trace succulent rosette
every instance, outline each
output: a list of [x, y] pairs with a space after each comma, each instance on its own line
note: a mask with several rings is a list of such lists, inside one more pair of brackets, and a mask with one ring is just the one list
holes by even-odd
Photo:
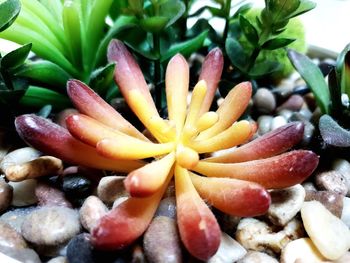
[[[246, 109], [252, 94], [251, 83], [245, 82], [237, 85], [228, 94], [216, 112], [209, 111], [223, 69], [223, 58], [220, 49], [213, 49], [205, 59], [198, 82], [193, 89], [190, 104], [186, 103], [189, 93], [189, 67], [185, 59], [178, 54], [169, 61], [165, 75], [166, 95], [169, 119], [161, 118], [155, 105], [146, 82], [139, 67], [133, 57], [119, 40], [114, 40], [109, 44], [108, 55], [109, 60], [117, 63], [115, 79], [127, 103], [153, 137], [149, 138], [139, 131], [81, 81], [72, 80], [67, 83], [68, 95], [80, 113], [71, 115], [66, 120], [67, 129], [35, 115], [23, 115], [16, 118], [17, 131], [26, 142], [40, 150], [69, 162], [101, 169], [119, 171], [128, 173], [124, 183], [130, 197], [101, 218], [92, 232], [92, 241], [95, 246], [102, 249], [120, 249], [131, 244], [144, 233], [151, 221], [162, 197], [170, 181], [174, 178], [176, 193], [177, 223], [182, 242], [188, 251], [196, 258], [206, 260], [215, 254], [219, 246], [221, 234], [219, 225], [208, 204], [230, 215], [245, 216], [255, 216], [264, 214], [269, 207], [271, 200], [268, 189], [285, 188], [302, 182], [313, 172], [318, 163], [318, 157], [313, 152], [304, 150], [295, 150], [284, 153], [300, 141], [303, 135], [303, 124], [299, 122], [291, 123], [251, 141], [257, 128], [255, 124], [239, 118]], [[200, 156], [225, 149], [231, 149], [204, 159]]]

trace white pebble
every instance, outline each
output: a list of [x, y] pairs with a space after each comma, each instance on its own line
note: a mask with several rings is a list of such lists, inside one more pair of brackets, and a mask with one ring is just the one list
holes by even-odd
[[281, 255], [281, 263], [294, 263], [299, 259], [301, 259], [306, 262], [319, 263], [326, 261], [326, 258], [323, 257], [315, 246], [310, 238], [301, 238], [288, 243], [283, 249]]
[[31, 205], [37, 203], [37, 198], [35, 194], [35, 190], [37, 183], [38, 182], [34, 179], [29, 179], [19, 182], [9, 182], [9, 185], [13, 187], [13, 194], [12, 205], [18, 207]]
[[247, 252], [245, 248], [241, 246], [238, 242], [225, 233], [223, 232], [222, 232], [220, 245], [218, 250], [215, 255], [208, 260], [208, 263], [228, 263], [235, 262], [240, 259], [244, 257]]
[[305, 229], [311, 239], [322, 255], [328, 259], [333, 260], [337, 259], [343, 255], [350, 247], [350, 230], [342, 220], [335, 216], [323, 206], [320, 202], [316, 201], [311, 201], [309, 202], [304, 202], [303, 206], [301, 210], [301, 214]]
[[0, 170], [5, 171], [7, 167], [18, 164], [22, 164], [26, 162], [31, 161], [39, 157], [41, 154], [40, 152], [30, 147], [24, 147], [26, 148], [21, 148], [13, 151], [9, 153], [5, 156], [4, 157], [0, 163]]
[[277, 116], [273, 118], [271, 125], [271, 130], [274, 130], [278, 128], [283, 126], [283, 125], [287, 124], [287, 120], [282, 116]]

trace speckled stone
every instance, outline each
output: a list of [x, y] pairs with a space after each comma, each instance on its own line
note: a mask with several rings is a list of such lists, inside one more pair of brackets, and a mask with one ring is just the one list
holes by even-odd
[[343, 174], [338, 171], [334, 170], [330, 171], [323, 172], [316, 174], [315, 180], [317, 187], [321, 190], [331, 191], [345, 196], [348, 192], [348, 187], [347, 182]]
[[278, 263], [278, 260], [275, 258], [265, 253], [256, 251], [248, 251], [248, 253], [241, 259], [236, 262], [239, 263]]
[[162, 199], [155, 214], [155, 216], [166, 216], [175, 219], [176, 217], [176, 202], [175, 197], [168, 197], [163, 199]]
[[90, 232], [102, 216], [103, 217], [108, 211], [108, 209], [104, 204], [98, 197], [94, 196], [89, 196], [84, 202], [82, 206], [79, 211], [80, 217], [80, 221], [83, 227]]
[[124, 181], [125, 177], [119, 176], [106, 176], [101, 179], [97, 188], [97, 194], [100, 199], [104, 202], [111, 204], [112, 203], [120, 196], [121, 196], [125, 195], [125, 191], [123, 179]]
[[318, 201], [323, 204], [326, 208], [336, 216], [341, 218], [343, 207], [343, 202], [344, 196], [341, 195], [334, 192], [328, 191], [313, 191], [307, 190], [306, 192], [305, 201], [314, 201], [312, 200]]
[[0, 221], [0, 245], [2, 246], [6, 246], [18, 249], [27, 248], [27, 244], [21, 235], [14, 229], [9, 225], [6, 223], [2, 221]]
[[61, 244], [66, 242], [74, 236], [80, 232], [80, 228], [79, 217], [77, 211], [64, 207], [43, 207], [31, 213], [26, 219], [23, 223], [21, 228], [23, 237], [28, 241], [36, 245], [53, 246]]
[[29, 207], [17, 208], [13, 210], [7, 212], [2, 215], [1, 214], [0, 220], [8, 224], [18, 232], [21, 233], [21, 227], [26, 217], [34, 211], [38, 209], [39, 208], [35, 206], [31, 206]]
[[35, 189], [35, 194], [38, 200], [38, 205], [41, 206], [61, 206], [65, 207], [72, 208], [72, 204], [67, 200], [64, 193], [60, 190], [45, 183], [39, 182], [41, 183], [38, 183]]

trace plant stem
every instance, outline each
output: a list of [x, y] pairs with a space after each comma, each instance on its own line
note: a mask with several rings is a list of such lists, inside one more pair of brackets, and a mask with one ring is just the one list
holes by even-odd
[[158, 57], [156, 61], [155, 59], [154, 66], [154, 75], [155, 95], [155, 100], [157, 109], [160, 110], [161, 108], [162, 88], [160, 85], [161, 79], [161, 71], [160, 52], [160, 38], [159, 34], [155, 33], [153, 35], [153, 48]]
[[229, 29], [230, 17], [231, 4], [231, 0], [227, 0], [224, 8], [225, 12], [225, 25], [223, 35], [223, 47], [225, 44], [225, 42], [227, 38]]
[[245, 70], [247, 74], [248, 73], [249, 75], [249, 72], [255, 63], [257, 58], [260, 53], [261, 49], [259, 47], [255, 47], [249, 59], [249, 64], [248, 62], [247, 66]]

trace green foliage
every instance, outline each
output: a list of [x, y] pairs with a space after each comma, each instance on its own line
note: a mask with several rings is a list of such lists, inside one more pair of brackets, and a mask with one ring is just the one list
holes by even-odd
[[9, 27], [14, 21], [17, 17], [20, 11], [21, 7], [20, 1], [18, 0], [8, 0], [0, 2], [0, 32], [3, 31]]

